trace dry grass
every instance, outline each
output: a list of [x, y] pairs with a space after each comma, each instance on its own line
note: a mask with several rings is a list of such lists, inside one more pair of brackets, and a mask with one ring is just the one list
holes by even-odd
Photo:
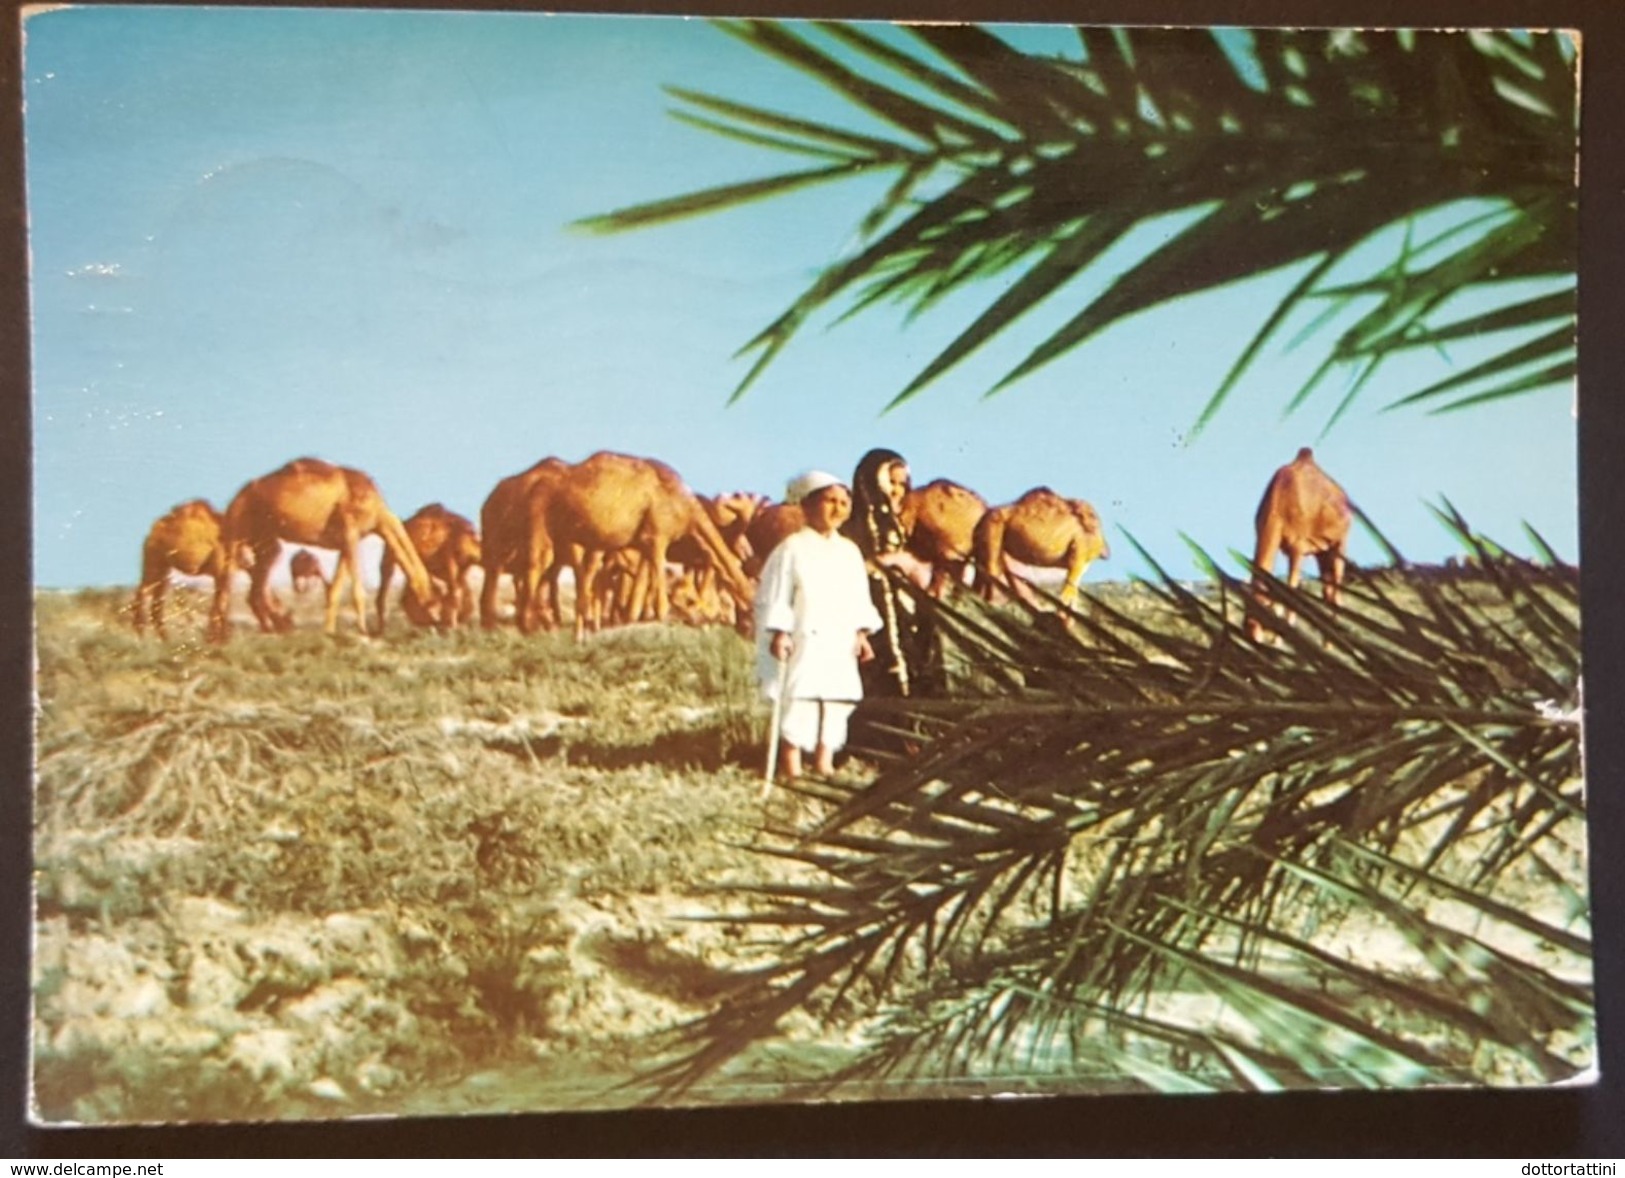
[[[39, 709], [36, 804], [35, 1105], [46, 1120], [104, 1121], [275, 1118], [610, 1106], [649, 1095], [627, 1084], [651, 1059], [660, 1032], [712, 1010], [740, 972], [761, 963], [777, 932], [682, 918], [723, 909], [716, 889], [799, 870], [744, 849], [764, 827], [804, 827], [816, 803], [778, 790], [765, 810], [757, 795], [767, 713], [755, 694], [750, 646], [728, 630], [645, 626], [607, 633], [579, 647], [564, 635], [413, 631], [397, 614], [384, 639], [321, 635], [315, 602], [295, 603], [300, 630], [262, 637], [243, 618], [227, 647], [202, 645], [203, 596], [176, 593], [170, 642], [138, 638], [124, 622], [125, 593], [40, 594], [37, 605]], [[683, 1098], [699, 1102], [773, 1099], [839, 1064], [859, 1043], [866, 1002], [860, 990], [837, 1008], [785, 1021], [782, 1038], [750, 1053]], [[1565, 879], [1583, 878], [1583, 842], [1577, 835], [1545, 869], [1542, 896], [1584, 906]], [[1185, 623], [1148, 610], [1145, 590], [1092, 585], [1091, 599], [1166, 628]], [[1068, 858], [1066, 889], [1085, 887], [1106, 851], [1083, 844]], [[1038, 926], [1047, 896], [1022, 897]], [[1541, 913], [1562, 926], [1573, 913]]]
[[[562, 636], [416, 633], [396, 621], [386, 639], [328, 638], [311, 629], [271, 638], [242, 630], [222, 649], [187, 640], [197, 605], [181, 592], [170, 644], [139, 638], [120, 623], [121, 595], [42, 595], [38, 603], [39, 717], [36, 847], [38, 898], [36, 1104], [46, 1119], [108, 1120], [333, 1115], [396, 1106], [405, 1093], [476, 1068], [563, 1054], [600, 1061], [571, 1084], [567, 1068], [553, 1103], [613, 1103], [602, 1062], [636, 1057], [631, 1043], [701, 1002], [747, 953], [716, 926], [673, 923], [708, 889], [756, 868], [742, 844], [761, 820], [756, 763], [766, 719], [754, 696], [748, 646], [730, 631], [647, 627], [605, 635], [581, 648]], [[331, 935], [335, 919], [364, 930], [354, 944]]]

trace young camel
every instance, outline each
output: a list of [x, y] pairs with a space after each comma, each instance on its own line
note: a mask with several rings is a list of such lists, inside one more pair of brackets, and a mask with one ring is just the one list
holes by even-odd
[[[471, 521], [437, 503], [430, 503], [406, 520], [403, 526], [441, 595], [441, 615], [437, 618], [423, 608], [409, 595], [403, 598], [402, 605], [409, 619], [418, 626], [436, 625], [443, 629], [451, 629], [470, 620], [474, 612], [473, 590], [469, 582], [472, 569], [482, 561], [480, 538]], [[380, 631], [385, 627], [387, 595], [398, 563], [387, 547], [381, 562], [377, 607]]]

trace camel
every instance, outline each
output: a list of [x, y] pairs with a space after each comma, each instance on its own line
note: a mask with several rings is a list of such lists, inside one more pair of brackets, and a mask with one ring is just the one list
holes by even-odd
[[206, 500], [198, 499], [179, 504], [153, 523], [143, 544], [141, 579], [133, 600], [134, 626], [142, 634], [149, 616], [157, 636], [167, 638], [163, 609], [171, 570], [190, 576], [208, 576], [214, 578], [215, 588], [207, 630], [210, 641], [220, 641], [226, 633], [230, 578], [234, 566], [224, 539], [224, 518]]
[[634, 618], [630, 614], [632, 600], [636, 588], [644, 577], [645, 562], [636, 548], [626, 547], [606, 555], [591, 585], [575, 591], [578, 604], [585, 598], [592, 600], [591, 608], [604, 625], [622, 625], [649, 619], [651, 601], [645, 600], [643, 616]]
[[325, 588], [328, 583], [317, 558], [306, 549], [301, 548], [294, 552], [289, 565], [294, 593], [301, 596], [313, 588], [319, 583]]
[[898, 517], [907, 538], [907, 549], [915, 558], [933, 566], [928, 591], [933, 598], [941, 599], [950, 584], [963, 584], [965, 571], [974, 555], [974, 538], [977, 525], [988, 510], [986, 502], [973, 491], [945, 479], [937, 479], [927, 485], [909, 490]]
[[353, 600], [358, 628], [368, 634], [364, 591], [356, 548], [364, 536], [377, 533], [406, 573], [409, 591], [425, 609], [432, 610], [439, 601], [429, 575], [398, 518], [389, 509], [372, 478], [361, 472], [312, 458], [301, 458], [244, 485], [234, 498], [225, 513], [225, 534], [231, 553], [244, 545], [255, 553], [248, 601], [262, 629], [281, 631], [291, 628], [292, 620], [267, 592], [269, 573], [282, 540], [338, 550], [339, 558], [332, 580], [328, 583], [324, 629], [329, 634], [336, 633], [340, 599], [348, 577], [353, 586]]
[[[673, 540], [667, 556], [684, 567], [685, 595], [690, 589], [693, 602], [705, 604], [686, 611], [691, 615], [737, 625], [740, 619], [750, 616], [750, 601], [740, 602], [732, 595], [723, 593], [719, 585], [721, 574], [704, 545], [690, 533]], [[701, 496], [700, 501], [727, 547], [743, 567], [751, 552], [746, 532], [759, 510], [768, 503], [766, 497], [756, 493], [733, 492], [714, 496]]]
[[[1252, 586], [1257, 611], [1271, 608], [1261, 574], [1272, 569], [1277, 553], [1285, 552], [1289, 562], [1287, 584], [1295, 589], [1300, 583], [1303, 558], [1314, 555], [1321, 575], [1323, 599], [1331, 606], [1338, 604], [1346, 563], [1346, 547], [1353, 511], [1345, 491], [1315, 463], [1311, 448], [1302, 447], [1292, 462], [1278, 469], [1269, 482], [1255, 516], [1256, 540]], [[1264, 627], [1257, 612], [1249, 612], [1247, 633], [1254, 642], [1264, 639]]]
[[1034, 566], [1067, 569], [1060, 600], [1064, 607], [1076, 601], [1083, 572], [1097, 558], [1110, 558], [1097, 513], [1088, 502], [1063, 498], [1045, 486], [1028, 491], [1013, 503], [989, 509], [974, 529], [974, 550], [978, 583], [986, 599], [992, 600], [997, 586], [1004, 585], [1030, 604], [1035, 603], [1031, 589], [1021, 579], [1011, 575], [1005, 563], [1007, 557]]
[[750, 616], [748, 612], [740, 609], [735, 599], [723, 595], [714, 578], [708, 579], [703, 575], [707, 570], [684, 569], [671, 580], [669, 588], [671, 607], [674, 614], [686, 624], [700, 626], [717, 623], [737, 626], [741, 618]]
[[773, 503], [762, 507], [755, 513], [746, 530], [745, 539], [749, 547], [749, 554], [744, 564], [745, 573], [754, 578], [759, 577], [769, 555], [785, 539], [806, 526], [805, 516], [799, 504]]
[[[753, 588], [705, 509], [672, 468], [658, 461], [601, 451], [571, 469], [544, 498], [540, 515], [533, 510], [528, 568], [531, 575], [555, 554], [568, 554], [578, 588], [575, 629], [578, 642], [599, 620], [593, 597], [580, 588], [592, 585], [605, 558], [620, 548], [636, 547], [651, 573], [663, 573], [671, 543], [688, 534], [701, 544], [738, 601], [750, 604]], [[644, 576], [633, 592], [628, 616], [641, 618], [646, 594], [653, 590], [655, 619], [664, 621], [670, 603], [665, 575]]]
[[[449, 630], [468, 621], [474, 614], [473, 589], [469, 582], [473, 568], [481, 562], [481, 543], [473, 523], [437, 502], [425, 506], [403, 523], [404, 528], [441, 596], [441, 612], [438, 620], [408, 595], [401, 603], [410, 620], [419, 626], [436, 625]], [[395, 559], [387, 548], [381, 562], [377, 606], [380, 630], [385, 626], [386, 596], [396, 568]]]
[[[552, 487], [571, 465], [557, 457], [546, 457], [524, 471], [501, 480], [481, 506], [480, 525], [484, 578], [480, 599], [480, 623], [482, 628], [491, 629], [498, 625], [497, 606], [498, 583], [503, 573], [515, 576], [517, 598], [520, 587], [521, 568], [530, 532], [530, 494], [536, 487]], [[538, 578], [548, 571], [544, 569], [537, 573]]]

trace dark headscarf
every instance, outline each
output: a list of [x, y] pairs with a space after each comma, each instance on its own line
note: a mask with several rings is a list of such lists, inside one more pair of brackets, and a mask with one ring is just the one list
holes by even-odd
[[880, 568], [876, 559], [904, 549], [907, 538], [882, 479], [882, 472], [894, 464], [908, 465], [901, 455], [889, 449], [874, 449], [865, 454], [857, 467], [852, 483], [853, 513], [842, 530], [862, 551], [868, 565], [871, 596], [885, 626], [870, 639], [876, 657], [861, 666], [866, 696], [916, 696], [941, 692], [941, 659], [934, 626], [915, 598], [900, 587], [898, 575]]
[[853, 511], [843, 530], [869, 560], [902, 549], [906, 538], [881, 479], [882, 471], [894, 464], [906, 464], [906, 460], [894, 450], [876, 448], [864, 455], [857, 466], [852, 483]]

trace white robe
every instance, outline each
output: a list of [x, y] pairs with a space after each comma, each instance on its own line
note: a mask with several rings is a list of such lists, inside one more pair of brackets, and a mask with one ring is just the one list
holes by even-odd
[[807, 527], [793, 534], [773, 550], [765, 564], [755, 600], [759, 676], [769, 700], [777, 698], [780, 666], [769, 649], [773, 631], [785, 631], [793, 636], [787, 683], [787, 698], [856, 701], [863, 695], [855, 648], [858, 631], [877, 632], [883, 623], [871, 600], [863, 556], [855, 544], [838, 533], [828, 538]]

